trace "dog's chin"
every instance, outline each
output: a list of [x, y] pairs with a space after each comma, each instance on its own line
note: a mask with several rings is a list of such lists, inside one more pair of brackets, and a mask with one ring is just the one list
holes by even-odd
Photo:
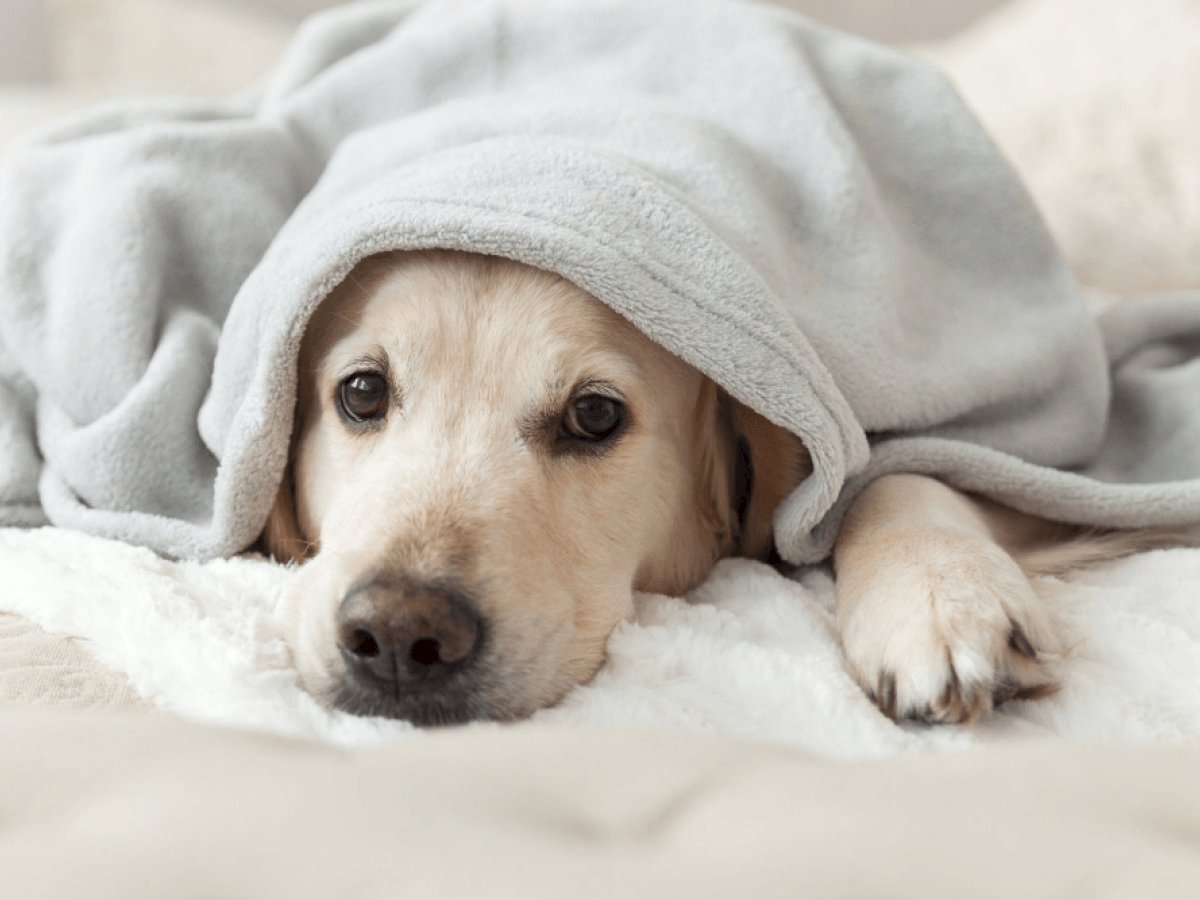
[[331, 705], [336, 709], [356, 716], [389, 718], [408, 721], [418, 726], [436, 726], [459, 725], [474, 721], [508, 721], [526, 717], [529, 713], [510, 709], [505, 705], [485, 701], [468, 693], [442, 693], [426, 695], [414, 694], [389, 697], [365, 691], [353, 684], [344, 684], [333, 697]]
[[424, 689], [420, 686], [388, 692], [363, 683], [355, 678], [335, 675], [319, 685], [309, 683], [304, 686], [318, 701], [330, 708], [357, 716], [387, 718], [407, 721], [419, 726], [436, 726], [459, 725], [477, 721], [513, 721], [527, 718], [539, 709], [554, 702], [537, 702], [529, 698], [501, 696], [494, 691], [480, 690], [477, 684], [469, 683], [443, 685], [435, 689]]

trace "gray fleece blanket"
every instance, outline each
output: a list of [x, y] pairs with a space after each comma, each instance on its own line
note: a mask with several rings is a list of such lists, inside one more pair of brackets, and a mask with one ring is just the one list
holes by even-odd
[[299, 338], [313, 309], [361, 257], [389, 249], [442, 247], [496, 254], [556, 272], [579, 284], [748, 404], [804, 439], [816, 468], [776, 513], [778, 549], [794, 562], [827, 555], [841, 511], [864, 483], [889, 471], [924, 472], [1046, 517], [1105, 526], [1186, 525], [1200, 521], [1200, 297], [1160, 297], [1093, 320], [1024, 188], [941, 74], [916, 60], [777, 9], [717, 0], [444, 0], [419, 6], [392, 2], [351, 5], [310, 20], [272, 76], [252, 94], [225, 103], [133, 102], [98, 110], [29, 139], [7, 168], [0, 206], [0, 525], [50, 523], [145, 545], [175, 557], [232, 555], [255, 541], [287, 462]]

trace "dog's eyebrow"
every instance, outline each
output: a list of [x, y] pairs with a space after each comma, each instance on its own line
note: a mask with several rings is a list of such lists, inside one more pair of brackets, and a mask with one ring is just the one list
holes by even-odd
[[390, 374], [390, 364], [388, 354], [381, 348], [376, 348], [352, 359], [338, 368], [337, 375], [338, 381], [359, 371], [370, 370], [386, 377]]
[[603, 378], [589, 377], [579, 382], [570, 393], [570, 397], [581, 397], [590, 394], [601, 394], [615, 400], [627, 403], [624, 391], [616, 384]]
[[531, 445], [552, 443], [556, 434], [566, 406], [571, 400], [591, 394], [600, 394], [623, 403], [627, 402], [625, 392], [616, 384], [601, 377], [585, 377], [571, 386], [570, 382], [561, 379], [547, 384], [544, 401], [521, 418], [518, 428], [523, 441]]

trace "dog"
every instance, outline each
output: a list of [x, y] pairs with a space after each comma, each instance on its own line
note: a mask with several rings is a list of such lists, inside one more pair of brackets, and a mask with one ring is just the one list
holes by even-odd
[[[592, 678], [604, 661], [606, 641], [616, 625], [633, 614], [633, 592], [687, 593], [725, 556], [773, 559], [772, 516], [776, 507], [813, 469], [801, 440], [733, 398], [699, 371], [661, 348], [602, 302], [559, 276], [508, 260], [454, 251], [389, 252], [366, 259], [320, 306], [307, 326], [299, 356], [298, 396], [288, 469], [262, 538], [276, 560], [302, 564], [284, 601], [287, 637], [305, 688], [324, 703], [356, 714], [395, 717], [425, 725], [524, 718]], [[848, 669], [887, 716], [936, 723], [970, 723], [1007, 698], [1035, 698], [1053, 691], [1064, 646], [1029, 577], [1152, 546], [1158, 538], [1145, 533], [1090, 534], [1018, 513], [925, 476], [900, 474], [879, 478], [850, 507], [835, 545], [836, 611]]]

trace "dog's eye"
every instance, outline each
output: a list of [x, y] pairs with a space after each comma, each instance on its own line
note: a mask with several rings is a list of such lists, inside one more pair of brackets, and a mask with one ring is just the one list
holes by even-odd
[[624, 409], [620, 402], [606, 396], [594, 394], [581, 397], [573, 402], [564, 420], [563, 427], [568, 435], [579, 440], [590, 442], [602, 441], [616, 432], [621, 423]]
[[388, 402], [388, 392], [386, 380], [381, 375], [370, 373], [356, 373], [343, 380], [339, 386], [338, 395], [339, 404], [348, 417], [359, 422], [381, 418], [386, 413]]

